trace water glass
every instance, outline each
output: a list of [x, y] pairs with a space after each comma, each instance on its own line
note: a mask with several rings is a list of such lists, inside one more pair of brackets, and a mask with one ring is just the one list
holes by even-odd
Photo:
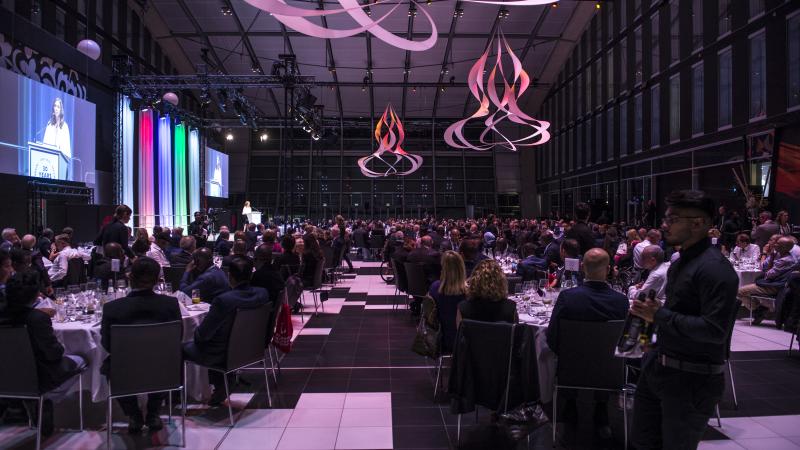
[[192, 297], [192, 302], [193, 304], [197, 304], [201, 303], [200, 290], [198, 289], [193, 289], [192, 292], [191, 299]]

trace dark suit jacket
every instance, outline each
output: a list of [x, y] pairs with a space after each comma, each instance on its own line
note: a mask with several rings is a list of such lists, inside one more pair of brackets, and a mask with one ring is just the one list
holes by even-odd
[[434, 281], [440, 278], [441, 270], [441, 255], [439, 252], [429, 248], [423, 247], [418, 247], [410, 252], [408, 255], [407, 262], [414, 263], [419, 263], [423, 264], [423, 268], [429, 285]]
[[[151, 290], [142, 290], [140, 291], [133, 291], [126, 297], [106, 303], [103, 307], [103, 316], [101, 326], [101, 343], [107, 352], [111, 353], [111, 325], [122, 325], [160, 323], [181, 320], [181, 314], [176, 297], [156, 294]], [[110, 354], [105, 360], [101, 368], [101, 373], [108, 374], [110, 359]]]
[[606, 282], [592, 281], [585, 281], [581, 286], [561, 291], [556, 302], [546, 334], [548, 346], [554, 353], [558, 354], [558, 325], [560, 319], [587, 321], [625, 320], [629, 307], [629, 302], [625, 295], [611, 289]]
[[248, 251], [253, 249], [255, 246], [257, 242], [258, 234], [257, 232], [250, 231], [246, 231], [245, 234], [245, 239], [248, 247]]
[[204, 272], [196, 276], [190, 272], [185, 272], [180, 283], [180, 290], [190, 297], [193, 289], [199, 289], [202, 300], [209, 303], [218, 295], [229, 290], [230, 288], [227, 277], [222, 270], [213, 265]]
[[770, 222], [759, 225], [753, 230], [751, 232], [751, 238], [753, 242], [763, 249], [764, 245], [768, 242], [772, 235], [779, 234], [779, 227], [777, 223], [773, 222]]
[[169, 260], [172, 267], [185, 266], [189, 264], [192, 260], [192, 254], [184, 250], [180, 250], [180, 251], [176, 253], [172, 253], [168, 255]]
[[129, 233], [128, 227], [117, 219], [115, 218], [113, 221], [104, 227], [94, 241], [95, 245], [105, 246], [107, 243], [114, 242], [121, 244], [120, 245], [127, 256], [132, 258], [134, 255], [128, 245]]
[[565, 236], [566, 239], [574, 239], [578, 242], [580, 255], [582, 255], [587, 251], [595, 246], [595, 241], [592, 233], [587, 224], [583, 222], [579, 222], [572, 226]]
[[300, 264], [300, 259], [298, 255], [292, 251], [293, 252], [285, 252], [279, 255], [274, 261], [274, 266], [280, 273], [283, 279], [286, 280], [290, 275], [297, 274]]
[[278, 304], [280, 300], [279, 295], [285, 286], [285, 282], [281, 276], [279, 270], [272, 265], [268, 264], [264, 264], [264, 266], [254, 272], [251, 281], [252, 286], [264, 288], [268, 291], [269, 297], [269, 301], [273, 304], [273, 308], [277, 308]]
[[[17, 326], [26, 325], [37, 366], [39, 388], [42, 392], [51, 390], [59, 386], [75, 374], [75, 365], [73, 361], [64, 357], [64, 348], [54, 335], [51, 319], [46, 313], [28, 306], [21, 307], [13, 306], [0, 313], [0, 326]], [[7, 361], [2, 364], [14, 364]]]
[[253, 287], [248, 284], [241, 284], [233, 289], [218, 296], [213, 300], [208, 314], [199, 327], [195, 330], [194, 339], [194, 344], [203, 356], [203, 363], [211, 365], [221, 365], [225, 363], [230, 332], [232, 327], [237, 309], [255, 308], [264, 304], [268, 303], [268, 294], [265, 289], [258, 287]]
[[214, 248], [213, 251], [224, 257], [229, 255], [233, 244], [227, 240], [222, 240], [218, 239], [214, 244]]
[[545, 262], [545, 268], [548, 268], [551, 263], [555, 263], [556, 266], [561, 265], [562, 261], [560, 255], [560, 243], [554, 240], [549, 244], [545, 247], [543, 255]]

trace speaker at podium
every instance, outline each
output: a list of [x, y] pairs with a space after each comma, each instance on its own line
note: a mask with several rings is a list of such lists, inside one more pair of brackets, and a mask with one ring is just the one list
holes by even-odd
[[29, 175], [34, 177], [63, 180], [69, 180], [70, 158], [67, 158], [56, 146], [39, 142], [28, 141], [28, 145]]

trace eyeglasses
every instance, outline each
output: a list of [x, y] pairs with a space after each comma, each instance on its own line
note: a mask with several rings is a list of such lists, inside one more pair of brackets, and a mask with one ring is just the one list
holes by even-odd
[[670, 215], [672, 216], [667, 216], [663, 218], [662, 219], [663, 223], [667, 225], [670, 225], [680, 220], [681, 219], [691, 219], [702, 218], [702, 216], [684, 216]]

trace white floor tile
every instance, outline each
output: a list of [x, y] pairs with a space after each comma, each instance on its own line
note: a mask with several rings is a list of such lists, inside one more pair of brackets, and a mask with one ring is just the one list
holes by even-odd
[[393, 436], [391, 427], [354, 427], [352, 428], [340, 428], [335, 449], [393, 449]]
[[251, 393], [235, 393], [230, 395], [229, 400], [234, 409], [244, 409], [251, 400], [255, 394]]
[[367, 409], [344, 409], [341, 419], [340, 427], [382, 427], [392, 427], [392, 410], [389, 408], [371, 408]]
[[720, 431], [731, 439], [735, 440], [755, 438], [762, 438], [779, 437], [775, 432], [765, 427], [749, 417], [740, 417], [738, 418], [726, 418], [721, 421], [723, 426]]
[[304, 428], [327, 427], [339, 427], [342, 415], [342, 409], [326, 408], [301, 408], [294, 411], [288, 424], [288, 428]]
[[390, 310], [395, 309], [398, 307], [394, 305], [365, 305], [364, 309], [367, 310]]
[[745, 439], [735, 441], [743, 447], [749, 450], [800, 450], [800, 445], [785, 438], [779, 437], [773, 438]]
[[800, 438], [800, 415], [784, 415], [782, 416], [765, 416], [753, 417], [754, 420], [769, 429], [775, 432], [778, 436], [787, 437], [796, 437]]
[[728, 440], [711, 440], [709, 441], [702, 441], [699, 443], [698, 450], [742, 450], [745, 449], [734, 441]]
[[285, 430], [278, 428], [233, 428], [227, 435], [220, 446], [218, 450], [243, 450], [247, 449], [260, 450], [274, 450], [278, 445]]
[[332, 329], [330, 328], [310, 328], [306, 327], [308, 328], [304, 328], [300, 331], [300, 335], [328, 335], [330, 334]]
[[296, 409], [309, 408], [329, 408], [342, 409], [344, 406], [346, 394], [344, 393], [302, 393], [296, 406]]
[[374, 392], [370, 393], [346, 393], [347, 397], [343, 407], [346, 409], [351, 409], [355, 408], [364, 409], [375, 409], [380, 408], [387, 409], [391, 409], [391, 393], [387, 392]]
[[339, 429], [337, 428], [287, 428], [284, 433], [278, 445], [278, 450], [293, 450], [297, 449], [308, 450], [313, 450], [320, 449], [329, 450], [335, 448], [336, 441]]
[[366, 305], [366, 301], [347, 301], [343, 303], [343, 306], [362, 306]]
[[236, 423], [235, 428], [283, 428], [287, 426], [294, 410], [290, 409], [248, 409], [243, 412]]

